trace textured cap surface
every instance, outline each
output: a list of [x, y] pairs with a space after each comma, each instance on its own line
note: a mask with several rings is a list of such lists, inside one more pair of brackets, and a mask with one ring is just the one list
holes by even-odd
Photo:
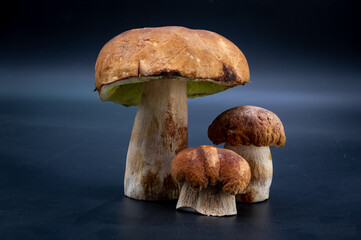
[[176, 182], [181, 183], [186, 182], [190, 187], [196, 191], [200, 191], [202, 187], [205, 188], [209, 185], [213, 186], [217, 184], [222, 184], [223, 191], [232, 194], [238, 194], [244, 192], [249, 185], [251, 174], [250, 168], [246, 160], [234, 152], [230, 150], [215, 147], [207, 145], [202, 145], [202, 146], [184, 149], [176, 155], [171, 164], [171, 170], [172, 176]]
[[259, 107], [251, 106], [240, 106], [228, 110], [219, 115], [208, 128], [208, 138], [215, 144], [221, 144], [219, 143], [227, 142], [234, 146], [240, 145], [271, 146], [282, 147], [286, 141], [283, 124], [276, 114], [268, 110]]
[[[194, 80], [188, 86], [188, 97], [194, 97], [207, 95], [222, 91], [230, 87], [249, 82], [250, 75], [248, 65], [246, 59], [241, 51], [230, 41], [216, 33], [204, 30], [193, 30], [182, 27], [161, 27], [157, 28], [151, 28], [135, 29], [124, 32], [111, 40], [103, 47], [98, 57], [95, 68], [95, 83], [101, 100], [117, 102], [123, 105], [124, 99], [120, 100], [115, 97], [114, 94], [124, 94], [120, 86], [137, 83], [134, 89], [126, 89], [127, 92], [133, 92], [129, 98], [134, 99], [135, 94], [141, 95], [141, 83], [145, 81], [150, 81], [158, 79], [162, 77], [171, 77], [184, 78], [188, 80]], [[104, 86], [109, 87], [114, 87], [110, 90], [107, 89], [103, 95]], [[133, 101], [127, 105], [135, 105], [139, 102]]]

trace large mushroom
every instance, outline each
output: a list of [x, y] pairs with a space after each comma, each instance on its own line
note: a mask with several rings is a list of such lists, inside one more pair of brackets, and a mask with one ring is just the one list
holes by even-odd
[[124, 187], [124, 192], [127, 197], [143, 200], [161, 200], [176, 199], [179, 191], [170, 174], [170, 167], [171, 161], [176, 154], [187, 147], [188, 125], [187, 97], [193, 98], [213, 94], [241, 84], [248, 83], [250, 75], [247, 62], [241, 51], [231, 42], [225, 38], [213, 32], [202, 30], [193, 30], [182, 27], [160, 27], [158, 28], [146, 28], [127, 31], [115, 37], [104, 46], [99, 54], [95, 68], [95, 82], [99, 97], [103, 101], [110, 101], [127, 106], [139, 105], [135, 119], [127, 156]]
[[251, 168], [251, 182], [246, 192], [236, 196], [237, 201], [250, 203], [263, 201], [269, 198], [269, 193], [273, 175], [273, 169], [272, 158], [269, 146], [282, 147], [285, 143], [286, 139], [282, 122], [273, 112], [259, 107], [251, 106], [240, 106], [228, 110], [222, 113], [213, 121], [208, 130], [208, 135], [211, 141], [215, 144], [225, 143], [224, 148], [229, 149], [234, 151], [247, 160]]
[[172, 162], [171, 167], [172, 176], [179, 185], [181, 189], [176, 208], [191, 211], [195, 211], [207, 216], [218, 216], [233, 215], [237, 214], [235, 194], [243, 193], [247, 188], [250, 182], [251, 174], [249, 164], [241, 156], [230, 150], [215, 147], [207, 145], [185, 149], [176, 155]]

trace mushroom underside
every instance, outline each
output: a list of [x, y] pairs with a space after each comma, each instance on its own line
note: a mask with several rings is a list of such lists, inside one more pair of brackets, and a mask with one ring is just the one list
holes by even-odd
[[110, 101], [127, 106], [134, 106], [139, 104], [141, 99], [143, 86], [146, 83], [164, 79], [180, 81], [186, 81], [187, 95], [189, 98], [193, 98], [200, 97], [217, 93], [225, 90], [232, 87], [221, 82], [216, 81], [212, 79], [190, 79], [178, 76], [170, 77], [167, 78], [162, 76], [155, 76], [151, 77], [133, 77], [128, 79], [117, 81], [113, 83], [101, 86], [100, 97], [101, 101]]

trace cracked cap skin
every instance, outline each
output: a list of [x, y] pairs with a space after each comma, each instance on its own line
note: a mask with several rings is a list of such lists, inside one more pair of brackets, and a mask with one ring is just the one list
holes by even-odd
[[178, 183], [181, 184], [185, 182], [195, 191], [199, 191], [203, 188], [207, 188], [208, 185], [213, 186], [217, 184], [221, 184], [223, 192], [225, 192], [233, 195], [243, 193], [247, 188], [251, 178], [251, 171], [247, 161], [233, 151], [221, 148], [217, 148], [209, 145], [203, 145], [201, 146], [184, 149], [175, 156], [171, 164], [171, 171], [173, 179]]
[[243, 145], [250, 146], [248, 145], [261, 146], [271, 146], [280, 147], [284, 146], [286, 139], [283, 124], [276, 114], [268, 110], [259, 107], [251, 106], [240, 106], [225, 111], [216, 118], [208, 128], [208, 137], [214, 144], [229, 143], [234, 146]]
[[[166, 77], [174, 77], [187, 80], [188, 97], [198, 97], [213, 94], [241, 84], [249, 83], [250, 75], [247, 60], [241, 51], [230, 41], [216, 33], [204, 30], [194, 30], [183, 27], [170, 26], [172, 27], [143, 28], [126, 31], [115, 37], [105, 44], [98, 56], [95, 68], [95, 83], [100, 99], [104, 101], [111, 101], [128, 106], [137, 105], [140, 99], [142, 82], [155, 80]], [[115, 96], [126, 92], [119, 87], [131, 83], [141, 85], [127, 90], [132, 93], [120, 99]], [[117, 86], [117, 88], [102, 93], [104, 86]]]

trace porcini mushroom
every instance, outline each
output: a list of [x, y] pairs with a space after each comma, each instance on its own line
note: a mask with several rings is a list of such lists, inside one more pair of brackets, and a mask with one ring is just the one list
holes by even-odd
[[251, 106], [240, 106], [228, 110], [219, 115], [208, 128], [208, 135], [211, 141], [215, 144], [225, 143], [224, 148], [232, 150], [242, 156], [249, 164], [251, 168], [251, 182], [246, 192], [236, 196], [237, 201], [250, 203], [263, 201], [269, 198], [269, 193], [273, 175], [273, 169], [272, 158], [269, 146], [282, 147], [285, 143], [286, 139], [282, 122], [273, 112], [259, 107]]
[[171, 166], [172, 176], [179, 185], [181, 189], [176, 208], [191, 211], [195, 211], [207, 216], [218, 216], [233, 215], [237, 214], [235, 195], [243, 192], [248, 187], [251, 176], [250, 168], [248, 164], [242, 157], [230, 150], [215, 147], [207, 145], [185, 149], [177, 154], [173, 160]]
[[102, 101], [110, 101], [127, 106], [139, 105], [135, 119], [127, 155], [124, 188], [125, 195], [132, 198], [144, 200], [164, 200], [177, 198], [178, 190], [170, 174], [170, 162], [177, 153], [187, 147], [188, 125], [187, 97], [193, 98], [213, 94], [249, 81], [249, 71], [247, 62], [241, 51], [231, 42], [225, 38], [213, 32], [202, 30], [193, 30], [182, 27], [160, 27], [158, 28], [146, 28], [127, 31], [110, 40], [102, 49], [98, 57], [95, 68], [95, 77], [96, 89]]

